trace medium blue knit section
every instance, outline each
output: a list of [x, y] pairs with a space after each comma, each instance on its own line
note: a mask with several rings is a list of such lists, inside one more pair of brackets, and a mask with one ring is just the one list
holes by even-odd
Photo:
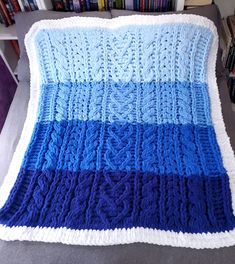
[[161, 124], [167, 123], [182, 124], [192, 124], [204, 126], [208, 125], [212, 125], [210, 113], [210, 105], [207, 85], [202, 83], [178, 82], [180, 81], [170, 82], [153, 82], [135, 83], [131, 81], [127, 83], [120, 82], [116, 83], [111, 81], [63, 83], [42, 85], [41, 98], [39, 108], [38, 122], [58, 121], [67, 120], [93, 120], [105, 122], [118, 122]]
[[211, 126], [204, 127], [193, 125], [184, 125], [166, 124], [162, 125], [152, 124], [141, 124], [119, 123], [121, 122], [108, 123], [93, 121], [85, 121], [73, 120], [71, 121], [54, 121], [47, 123], [37, 123], [31, 141], [23, 163], [23, 167], [30, 170], [41, 169], [77, 171], [84, 170], [130, 171], [134, 171], [153, 172], [159, 174], [174, 174], [186, 176], [197, 175], [215, 176], [225, 173], [221, 157], [214, 130]]

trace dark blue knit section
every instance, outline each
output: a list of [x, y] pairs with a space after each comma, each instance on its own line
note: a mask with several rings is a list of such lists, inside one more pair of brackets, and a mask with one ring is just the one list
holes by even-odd
[[69, 172], [61, 171], [38, 171], [21, 170], [18, 178], [6, 204], [0, 211], [0, 223], [8, 226], [57, 227], [65, 227], [73, 229], [107, 229], [135, 227], [144, 227], [195, 233], [228, 231], [235, 227], [235, 221], [232, 211], [228, 176], [224, 174], [218, 174], [213, 177], [195, 175], [184, 177], [171, 174], [158, 175], [153, 173], [92, 171]]
[[37, 123], [34, 130], [23, 164], [23, 168], [29, 170], [65, 170], [76, 172], [83, 170], [129, 171], [133, 171], [152, 172], [158, 174], [170, 174], [187, 176], [196, 175], [201, 175], [212, 176], [225, 173], [215, 133], [213, 127], [209, 126], [204, 127], [190, 124], [186, 125], [164, 124], [160, 125], [154, 124], [133, 124], [116, 122], [112, 123], [93, 121], [86, 121], [72, 120], [70, 121], [55, 121], [47, 123]]

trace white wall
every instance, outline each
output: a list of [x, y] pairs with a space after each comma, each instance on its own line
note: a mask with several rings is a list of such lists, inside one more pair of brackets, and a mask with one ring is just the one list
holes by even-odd
[[235, 0], [214, 0], [215, 4], [217, 4], [220, 10], [221, 14], [222, 17], [226, 17], [230, 15], [234, 15], [235, 5]]

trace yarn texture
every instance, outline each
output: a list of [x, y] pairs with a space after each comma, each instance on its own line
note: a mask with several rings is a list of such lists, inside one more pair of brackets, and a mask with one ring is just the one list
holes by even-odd
[[156, 17], [150, 16], [134, 16], [117, 18], [110, 20], [95, 18], [70, 18], [54, 21], [41, 21], [34, 24], [26, 36], [25, 42], [30, 61], [31, 79], [31, 94], [27, 116], [22, 134], [7, 175], [0, 191], [0, 238], [6, 240], [27, 240], [86, 245], [108, 245], [141, 242], [192, 248], [214, 248], [235, 245], [235, 219], [234, 214], [235, 202], [235, 159], [223, 122], [215, 74], [215, 64], [218, 39], [215, 27], [209, 19], [193, 15], [165, 15]]

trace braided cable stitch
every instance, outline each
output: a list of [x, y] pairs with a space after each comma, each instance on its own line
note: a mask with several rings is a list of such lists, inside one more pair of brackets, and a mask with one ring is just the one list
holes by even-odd
[[31, 81], [31, 94], [27, 116], [22, 135], [0, 193], [0, 238], [7, 240], [27, 240], [87, 245], [107, 245], [140, 242], [195, 248], [216, 248], [235, 244], [235, 219], [234, 215], [235, 191], [234, 155], [224, 126], [215, 76], [215, 62], [218, 39], [216, 30], [212, 22], [205, 18], [193, 15], [166, 15], [158, 17], [142, 16], [123, 17], [110, 20], [91, 18], [71, 18], [54, 21], [41, 21], [33, 25], [26, 37], [26, 47], [30, 59]]

